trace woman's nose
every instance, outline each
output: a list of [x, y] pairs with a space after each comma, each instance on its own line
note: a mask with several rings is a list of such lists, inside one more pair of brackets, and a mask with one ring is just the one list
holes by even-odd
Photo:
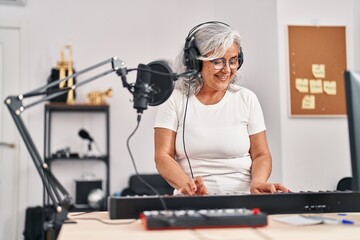
[[227, 73], [232, 71], [231, 70], [230, 66], [228, 62], [227, 61], [224, 65], [224, 67], [220, 70]]

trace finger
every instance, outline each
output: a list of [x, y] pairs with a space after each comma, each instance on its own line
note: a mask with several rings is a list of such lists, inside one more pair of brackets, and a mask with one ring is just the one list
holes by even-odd
[[206, 195], [210, 194], [209, 193], [206, 187], [204, 186], [203, 190], [203, 194]]
[[181, 194], [188, 195], [194, 195], [195, 193], [188, 187], [182, 187], [184, 188], [179, 188], [178, 190]]
[[251, 188], [251, 193], [254, 194], [260, 194], [261, 193], [257, 188], [253, 188], [252, 190]]
[[180, 192], [186, 195], [195, 195], [196, 193], [197, 187], [194, 181], [192, 180], [188, 182], [187, 181], [186, 186], [185, 186], [179, 189]]
[[195, 192], [199, 195], [207, 195], [208, 193], [208, 191], [206, 187], [202, 178], [203, 177], [198, 176], [200, 177], [196, 177], [195, 180], [195, 181], [197, 188], [197, 192]]
[[206, 187], [204, 186], [206, 185], [202, 185], [202, 187], [198, 190], [200, 191], [198, 191], [200, 195], [208, 195], [208, 191]]
[[198, 185], [203, 185], [204, 183], [203, 178], [200, 176], [199, 176], [195, 178], [195, 183], [200, 184]]
[[188, 190], [187, 192], [186, 188], [179, 188], [178, 191], [179, 193], [184, 195], [188, 195]]
[[201, 177], [197, 177], [195, 180], [195, 184], [197, 188], [198, 189], [203, 187], [204, 185], [204, 183]]
[[277, 190], [275, 186], [275, 184], [270, 184], [269, 189], [270, 192], [273, 193], [277, 192]]
[[191, 192], [196, 192], [198, 187], [197, 186], [196, 182], [193, 180], [192, 180], [188, 182], [188, 188], [189, 188]]
[[186, 186], [179, 188], [178, 191], [185, 195], [195, 195], [195, 193], [197, 189], [196, 185], [194, 181], [191, 181], [186, 183]]
[[284, 186], [285, 185], [279, 184], [275, 184], [277, 191], [285, 192], [285, 193], [289, 192], [289, 189]]

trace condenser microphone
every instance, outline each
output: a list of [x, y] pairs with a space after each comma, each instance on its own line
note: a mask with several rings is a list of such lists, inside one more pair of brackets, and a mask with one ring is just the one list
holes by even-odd
[[91, 142], [93, 142], [93, 139], [86, 130], [82, 129], [78, 131], [80, 132], [78, 133], [81, 138], [88, 140]]
[[142, 64], [138, 64], [138, 69], [137, 78], [134, 86], [133, 99], [134, 104], [133, 105], [134, 108], [137, 109], [137, 113], [141, 113], [146, 109], [154, 94], [154, 91], [151, 84], [151, 71], [150, 73], [151, 68], [150, 66]]
[[137, 70], [138, 72], [136, 81], [134, 86], [134, 90], [133, 94], [134, 98], [134, 103], [133, 107], [137, 110], [138, 113], [142, 113], [148, 106], [155, 106], [160, 104], [167, 100], [171, 94], [173, 90], [174, 86], [174, 75], [169, 65], [164, 61], [155, 61], [146, 65], [144, 64], [139, 64]]
[[174, 83], [179, 77], [190, 78], [197, 76], [198, 72], [193, 70], [178, 74], [173, 72], [169, 65], [164, 61], [158, 60], [160, 61], [154, 61], [146, 65], [142, 64], [139, 64], [137, 69], [138, 73], [133, 93], [134, 97], [134, 107], [138, 113], [142, 113], [148, 106], [156, 106], [161, 104], [167, 100], [170, 96], [173, 91], [174, 87]]

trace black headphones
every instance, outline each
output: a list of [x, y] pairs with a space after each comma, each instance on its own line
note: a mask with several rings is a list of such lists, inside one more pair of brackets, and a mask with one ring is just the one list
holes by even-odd
[[[195, 70], [199, 72], [201, 71], [202, 67], [202, 61], [197, 58], [201, 56], [201, 55], [195, 41], [195, 35], [201, 26], [208, 24], [222, 24], [231, 27], [227, 24], [222, 22], [216, 21], [208, 21], [210, 22], [205, 22], [198, 25], [192, 28], [189, 32], [187, 38], [186, 36], [186, 40], [184, 48], [184, 64], [187, 68], [189, 70]], [[240, 46], [239, 50], [238, 59], [239, 65], [238, 70], [242, 65], [244, 60], [242, 48]]]

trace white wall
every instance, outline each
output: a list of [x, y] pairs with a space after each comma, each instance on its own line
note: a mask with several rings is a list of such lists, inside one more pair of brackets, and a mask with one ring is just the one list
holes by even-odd
[[347, 60], [347, 65], [351, 69], [354, 63], [354, 33], [353, 0], [305, 0], [301, 1], [291, 0], [278, 0], [278, 24], [279, 66], [281, 101], [280, 100], [281, 114], [281, 151], [283, 182], [294, 191], [305, 190], [335, 190], [337, 182], [342, 178], [346, 176], [350, 176], [350, 155], [347, 124], [347, 118], [295, 118], [289, 117], [289, 85], [287, 39], [287, 25], [308, 25], [312, 26], [316, 24], [326, 26], [346, 26]]
[[[24, 32], [24, 41], [28, 74], [22, 78], [23, 84], [28, 84], [30, 90], [45, 83], [52, 67], [56, 66], [61, 47], [71, 41], [74, 51], [75, 69], [83, 69], [113, 56], [117, 56], [124, 60], [129, 68], [136, 67], [138, 63], [147, 63], [158, 58], [174, 58], [182, 48], [188, 31], [195, 25], [204, 21], [215, 20], [223, 21], [239, 29], [243, 37], [243, 47], [245, 55], [245, 63], [242, 68], [244, 84], [256, 92], [263, 106], [268, 130], [268, 137], [274, 160], [273, 181], [281, 181], [280, 130], [279, 82], [277, 57], [276, 8], [275, 0], [264, 0], [250, 1], [229, 0], [221, 2], [222, 10], [219, 10], [219, 2], [206, 0], [196, 1], [187, 0], [177, 1], [156, 0], [150, 1], [141, 0], [127, 1], [110, 0], [106, 1], [80, 1], [28, 0], [24, 7], [0, 5], [0, 18], [19, 20], [26, 26]], [[134, 172], [126, 147], [126, 140], [136, 125], [136, 112], [129, 101], [131, 95], [122, 86], [120, 79], [115, 74], [78, 89], [78, 101], [83, 100], [86, 93], [93, 90], [102, 90], [112, 87], [115, 95], [109, 100], [111, 107], [111, 193], [123, 189], [127, 184], [128, 176]], [[153, 124], [156, 108], [150, 108], [143, 114], [141, 126], [130, 143], [138, 169], [142, 173], [155, 172], [153, 160]], [[75, 150], [79, 149], [81, 140], [69, 122], [67, 117], [59, 116], [57, 120], [58, 132], [63, 133], [55, 136], [54, 151], [63, 146], [74, 146]], [[28, 126], [41, 154], [43, 150], [43, 105], [38, 105], [25, 112], [24, 116], [28, 121]], [[57, 163], [53, 168], [60, 180], [66, 181], [66, 187], [71, 189], [73, 171], [79, 170], [77, 177], [84, 171], [102, 167], [66, 163]], [[41, 182], [32, 164], [28, 164], [28, 205], [40, 204], [42, 200]], [[101, 139], [102, 131], [92, 125], [102, 124], [101, 118], [97, 124], [94, 120], [84, 120], [80, 118], [76, 120], [84, 125], [96, 139]], [[128, 76], [129, 83], [135, 81], [136, 74], [131, 72]]]
[[360, 70], [360, 45], [358, 44], [357, 44], [360, 38], [360, 16], [359, 12], [360, 8], [360, 1], [353, 0], [353, 10], [352, 12], [354, 20], [354, 44], [354, 68], [349, 70]]

